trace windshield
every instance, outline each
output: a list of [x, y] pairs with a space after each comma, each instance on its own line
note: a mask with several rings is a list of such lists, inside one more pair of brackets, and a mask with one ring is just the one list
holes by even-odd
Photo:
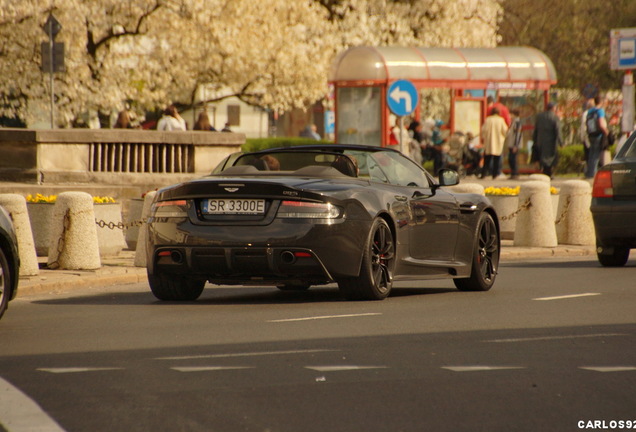
[[[340, 175], [370, 179], [371, 181], [405, 186], [424, 186], [429, 187], [431, 183], [425, 171], [413, 161], [398, 152], [377, 150], [369, 151], [355, 149], [333, 150], [294, 150], [276, 149], [268, 152], [249, 153], [240, 156], [233, 163], [233, 167], [246, 166], [255, 167], [254, 174], [261, 171], [288, 172], [294, 172], [302, 170], [296, 174], [305, 174], [310, 173], [327, 176]], [[328, 169], [332, 167], [335, 171]]]

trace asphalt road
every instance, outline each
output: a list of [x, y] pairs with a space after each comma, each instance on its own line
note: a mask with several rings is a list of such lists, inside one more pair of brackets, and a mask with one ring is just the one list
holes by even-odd
[[144, 284], [86, 289], [55, 296], [41, 295], [15, 300], [0, 324], [0, 422], [6, 431], [153, 431], [541, 431], [616, 430], [636, 428], [636, 260], [632, 259], [626, 268], [602, 269], [594, 258], [504, 263], [494, 289], [486, 293], [461, 293], [448, 280], [399, 285], [390, 299], [380, 302], [343, 302], [331, 286], [300, 293], [281, 292], [270, 288], [221, 287], [207, 289], [198, 302], [181, 304], [156, 302]]

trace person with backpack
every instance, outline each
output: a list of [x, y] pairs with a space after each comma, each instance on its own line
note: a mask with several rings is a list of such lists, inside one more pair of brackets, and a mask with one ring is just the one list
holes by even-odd
[[603, 150], [603, 143], [606, 136], [608, 136], [608, 130], [604, 107], [605, 100], [601, 97], [597, 95], [594, 99], [594, 106], [587, 111], [586, 120], [586, 127], [589, 143], [589, 148], [586, 163], [585, 177], [590, 180], [595, 176]]

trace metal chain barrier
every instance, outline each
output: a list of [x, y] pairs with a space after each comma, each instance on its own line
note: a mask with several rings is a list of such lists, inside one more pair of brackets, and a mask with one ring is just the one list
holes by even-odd
[[528, 198], [525, 203], [522, 204], [519, 208], [509, 215], [500, 217], [500, 220], [505, 221], [510, 220], [516, 217], [519, 213], [532, 207], [531, 199], [529, 198]]
[[140, 219], [138, 220], [132, 221], [128, 223], [118, 222], [117, 223], [113, 222], [107, 222], [103, 220], [99, 220], [95, 219], [95, 223], [101, 228], [108, 228], [113, 231], [116, 228], [122, 230], [137, 226], [140, 227], [146, 222]]

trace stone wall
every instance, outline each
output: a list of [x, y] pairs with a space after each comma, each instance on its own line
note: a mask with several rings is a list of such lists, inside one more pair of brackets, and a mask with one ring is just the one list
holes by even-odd
[[92, 183], [116, 185], [146, 184], [154, 178], [164, 183], [167, 178], [173, 177], [174, 182], [207, 174], [226, 156], [239, 150], [245, 140], [245, 134], [195, 131], [177, 132], [167, 132], [139, 130], [103, 129], [99, 130], [81, 129], [41, 130], [17, 129], [0, 129], [0, 181], [46, 184], [75, 183]]

